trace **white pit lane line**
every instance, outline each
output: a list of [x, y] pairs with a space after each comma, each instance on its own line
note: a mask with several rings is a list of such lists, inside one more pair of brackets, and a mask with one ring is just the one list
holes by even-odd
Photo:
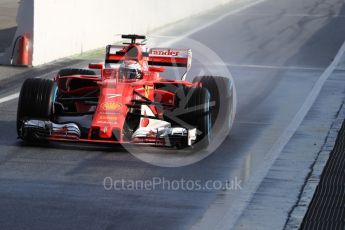
[[165, 42], [161, 44], [164, 48], [164, 46], [168, 47], [175, 43], [176, 43], [182, 40], [195, 33], [221, 21], [227, 17], [238, 13], [254, 6], [267, 1], [268, 0], [259, 0], [252, 2], [245, 5], [236, 9], [232, 10], [231, 10], [227, 13], [222, 15], [219, 17], [214, 19], [207, 23], [192, 30], [189, 30], [188, 32], [181, 35], [177, 37], [167, 36], [163, 36], [155, 35], [153, 36], [158, 37], [173, 38], [169, 41]]
[[[2, 98], [0, 98], [0, 104], [8, 102], [15, 99], [19, 98], [19, 92], [9, 95]], [[59, 71], [60, 70], [55, 70], [32, 78], [51, 78], [51, 77], [56, 75], [53, 75]], [[80, 68], [81, 66], [77, 64], [77, 65], [66, 66], [65, 68]]]
[[19, 93], [16, 93], [12, 94], [8, 96], [4, 97], [0, 99], [0, 104], [13, 100], [18, 98], [19, 97]]

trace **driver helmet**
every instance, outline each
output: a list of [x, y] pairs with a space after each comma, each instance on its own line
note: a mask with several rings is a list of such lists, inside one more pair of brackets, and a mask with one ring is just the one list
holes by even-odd
[[136, 79], [142, 79], [142, 73], [140, 64], [136, 61], [132, 60], [127, 60], [122, 62], [119, 68], [119, 77], [123, 79], [135, 80]]

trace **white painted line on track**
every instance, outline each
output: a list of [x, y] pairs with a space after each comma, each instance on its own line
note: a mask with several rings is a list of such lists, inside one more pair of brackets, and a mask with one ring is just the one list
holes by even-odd
[[325, 68], [313, 67], [292, 66], [282, 66], [266, 65], [244, 64], [226, 63], [210, 63], [202, 66], [223, 66], [225, 65], [229, 67], [246, 68], [268, 69], [287, 70], [296, 70], [317, 71], [324, 71], [326, 67]]
[[[255, 177], [251, 177], [248, 182], [244, 185], [242, 190], [237, 194], [236, 199], [224, 199], [224, 195], [221, 202], [216, 201], [212, 204], [209, 212], [207, 211], [201, 220], [193, 226], [193, 229], [218, 229], [222, 230], [234, 228], [239, 218], [245, 210], [253, 196], [275, 161], [301, 124], [320, 93], [323, 86], [334, 70], [335, 70], [345, 52], [345, 42], [344, 42], [332, 62], [318, 79], [302, 106], [279, 138], [273, 145], [264, 158], [263, 163], [260, 168], [255, 174]], [[220, 210], [216, 207], [226, 207], [226, 210]]]
[[[234, 14], [238, 13], [254, 6], [263, 2], [268, 1], [266, 0], [258, 0], [233, 10], [228, 12], [229, 13], [224, 14], [221, 16], [205, 24], [187, 32], [179, 36], [174, 38], [171, 40], [167, 42], [162, 43], [161, 45], [165, 46], [169, 46], [172, 44], [184, 39], [189, 36], [195, 33], [221, 21], [227, 17]], [[170, 38], [173, 36], [155, 36], [158, 37], [165, 37]]]
[[[13, 100], [19, 98], [19, 94], [21, 93], [18, 92], [4, 97], [2, 98], [0, 98], [0, 104]], [[33, 78], [43, 78], [44, 76], [53, 74], [53, 73], [57, 71], [51, 71], [51, 72], [44, 74], [43, 74], [39, 76]]]
[[[313, 17], [320, 18], [318, 17], [329, 18], [344, 18], [345, 16], [345, 15], [339, 14], [320, 14], [283, 14], [279, 16], [286, 17]], [[259, 13], [256, 13], [252, 14], [244, 14], [247, 16], [265, 16], [269, 17], [271, 16], [275, 16], [278, 14], [276, 13], [265, 13], [261, 14]], [[242, 14], [237, 14], [240, 15]]]
[[15, 93], [13, 94], [12, 94], [8, 96], [4, 97], [0, 99], [0, 104], [13, 100], [19, 97], [19, 93]]
[[[14, 93], [10, 95], [6, 96], [2, 98], [0, 98], [0, 104], [13, 100], [19, 98], [19, 92], [15, 93]], [[59, 70], [53, 70], [55, 71], [51, 71], [47, 73], [40, 75], [36, 77], [33, 78], [43, 78], [47, 76], [51, 76], [56, 72]], [[65, 67], [66, 68], [72, 68], [76, 66], [81, 66], [77, 64], [78, 65], [74, 65]]]

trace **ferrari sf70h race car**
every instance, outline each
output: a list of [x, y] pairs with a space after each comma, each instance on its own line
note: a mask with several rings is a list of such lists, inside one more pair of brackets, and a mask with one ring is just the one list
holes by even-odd
[[[182, 148], [199, 144], [204, 147], [211, 142], [213, 126], [219, 115], [223, 112], [224, 123], [228, 123], [227, 118], [231, 107], [229, 87], [231, 83], [228, 78], [207, 76], [196, 77], [192, 83], [185, 80], [188, 71], [191, 65], [191, 50], [187, 49], [163, 48], [155, 48], [147, 49], [144, 44], [146, 36], [132, 35], [122, 35], [122, 39], [131, 39], [122, 45], [107, 45], [106, 50], [106, 57], [104, 63], [89, 64], [89, 69], [61, 69], [53, 80], [34, 78], [28, 79], [23, 83], [19, 98], [17, 116], [17, 133], [20, 139], [30, 142], [53, 141], [62, 141], [125, 144], [139, 144]], [[180, 80], [170, 80], [161, 76], [167, 66], [174, 67], [182, 67], [186, 70]], [[220, 102], [221, 96], [226, 99], [223, 107]]]

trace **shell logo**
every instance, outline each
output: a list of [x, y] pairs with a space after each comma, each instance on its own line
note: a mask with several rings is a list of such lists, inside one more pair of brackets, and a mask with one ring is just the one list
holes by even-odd
[[101, 105], [101, 109], [104, 110], [108, 110], [117, 111], [121, 109], [122, 106], [123, 105], [117, 102], [106, 102], [102, 104]]

